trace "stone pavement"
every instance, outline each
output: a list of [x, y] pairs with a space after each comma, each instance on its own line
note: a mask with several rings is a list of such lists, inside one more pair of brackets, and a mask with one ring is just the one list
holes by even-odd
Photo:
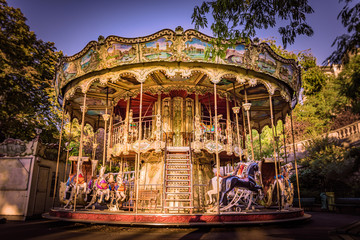
[[0, 240], [33, 239], [49, 239], [54, 240], [59, 239], [63, 240], [78, 239], [84, 239], [88, 240], [95, 239], [107, 240], [118, 239], [162, 240], [169, 239], [216, 239], [227, 240], [244, 239], [248, 240], [255, 239], [332, 239], [336, 240], [341, 239], [360, 239], [359, 233], [360, 227], [360, 215], [355, 215], [341, 214], [325, 212], [307, 212], [312, 215], [312, 219], [301, 223], [288, 223], [265, 225], [221, 227], [183, 228], [173, 228], [127, 227], [108, 225], [86, 224], [41, 219], [37, 220], [31, 220], [24, 222], [13, 222], [9, 221], [0, 225]]

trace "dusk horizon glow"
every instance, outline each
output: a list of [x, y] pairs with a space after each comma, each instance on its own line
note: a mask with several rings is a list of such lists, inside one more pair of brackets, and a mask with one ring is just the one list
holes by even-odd
[[[185, 0], [178, 2], [157, 0], [153, 1], [140, 0], [129, 3], [123, 3], [119, 1], [109, 0], [102, 1], [100, 6], [98, 1], [52, 1], [34, 0], [30, 1], [18, 0], [8, 0], [8, 5], [20, 9], [28, 20], [26, 22], [39, 38], [45, 41], [54, 42], [57, 50], [63, 51], [64, 55], [71, 56], [81, 51], [90, 41], [97, 40], [100, 35], [106, 37], [113, 35], [129, 38], [147, 36], [166, 28], [174, 30], [178, 26], [182, 26], [185, 30], [194, 28], [191, 17], [194, 7], [201, 4], [203, 0]], [[296, 52], [310, 49], [316, 58], [319, 65], [330, 55], [335, 48], [330, 46], [336, 37], [343, 34], [345, 30], [337, 16], [343, 5], [336, 0], [324, 1], [309, 0], [309, 4], [313, 7], [315, 12], [307, 16], [308, 22], [314, 29], [313, 37], [301, 36], [296, 37], [294, 44], [288, 46], [287, 50]], [[274, 38], [278, 44], [282, 45], [281, 38], [277, 31], [282, 22], [278, 22], [276, 28], [257, 30], [257, 37], [264, 39]], [[210, 28], [198, 30], [205, 34], [212, 36]]]

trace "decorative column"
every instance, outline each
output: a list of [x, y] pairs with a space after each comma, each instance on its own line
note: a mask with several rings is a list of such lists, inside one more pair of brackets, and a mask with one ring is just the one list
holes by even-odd
[[274, 128], [275, 128], [274, 123], [274, 118], [272, 102], [272, 97], [270, 93], [269, 96], [270, 107], [271, 121], [272, 128], [273, 142], [273, 148], [274, 152], [273, 152], [275, 167], [275, 172], [276, 176], [275, 177], [277, 184], [277, 197], [278, 201], [279, 209], [281, 208], [279, 187], [278, 176], [277, 156], [276, 149], [276, 142]]
[[62, 117], [60, 133], [59, 139], [59, 143], [58, 152], [56, 168], [55, 179], [54, 190], [53, 194], [52, 207], [54, 207], [55, 200], [55, 196], [57, 191], [57, 183], [59, 167], [59, 163], [61, 151], [62, 136], [63, 130], [64, 120], [65, 114], [65, 110], [66, 98], [64, 98], [62, 108]]
[[155, 152], [157, 153], [161, 152], [161, 132], [162, 134], [161, 127], [161, 92], [159, 92], [158, 95], [158, 103], [156, 119], [156, 131], [155, 135], [156, 137], [155, 148]]
[[195, 93], [195, 107], [196, 105], [195, 112], [195, 121], [194, 132], [195, 136], [194, 147], [193, 145], [194, 152], [199, 153], [201, 152], [201, 141], [200, 143], [202, 132], [200, 126], [201, 122], [200, 121], [200, 106], [197, 93]]
[[[81, 130], [80, 141], [79, 151], [79, 155], [77, 160], [77, 164], [76, 183], [75, 189], [77, 189], [78, 184], [79, 170], [79, 162], [80, 162], [82, 158], [83, 148], [84, 127], [85, 119], [85, 115], [87, 111], [86, 100], [86, 93], [84, 93], [84, 95], [83, 106], [80, 107], [82, 112]], [[76, 195], [75, 193], [74, 206], [74, 212], [76, 209], [77, 193]]]
[[293, 124], [292, 111], [290, 112], [291, 124], [292, 139], [293, 145], [294, 159], [296, 174], [297, 189], [298, 193], [299, 208], [301, 208], [300, 195], [299, 182], [298, 173], [298, 169], [296, 155], [295, 142], [294, 137]]

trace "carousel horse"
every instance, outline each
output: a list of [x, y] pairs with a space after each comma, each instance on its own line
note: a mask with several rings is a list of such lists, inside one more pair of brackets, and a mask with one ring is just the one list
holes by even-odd
[[[227, 199], [227, 195], [229, 192], [235, 188], [239, 188], [249, 190], [252, 192], [257, 192], [257, 191], [262, 189], [262, 187], [257, 184], [255, 178], [255, 174], [259, 171], [259, 167], [257, 163], [253, 162], [248, 165], [246, 174], [247, 176], [246, 178], [242, 179], [237, 176], [231, 176], [224, 179], [223, 180], [221, 185], [220, 202], [219, 200], [220, 205], [225, 206], [229, 205], [228, 204]], [[250, 201], [249, 206], [252, 205]], [[253, 196], [248, 196], [251, 197]]]
[[105, 171], [106, 167], [104, 166], [103, 165], [100, 169], [99, 173], [99, 177], [94, 181], [92, 185], [92, 189], [93, 193], [92, 198], [90, 202], [85, 208], [85, 209], [95, 204], [95, 203], [97, 199], [99, 204], [103, 202], [103, 200], [108, 201], [110, 197], [110, 191], [109, 186], [105, 178]]
[[66, 186], [64, 199], [66, 199], [66, 195], [70, 192], [70, 196], [67, 203], [64, 207], [65, 208], [69, 206], [73, 202], [75, 194], [79, 196], [83, 194], [84, 196], [84, 201], [87, 201], [87, 184], [85, 180], [84, 176], [82, 172], [82, 166], [83, 162], [84, 161], [80, 160], [78, 161], [79, 167], [79, 172], [70, 176], [66, 183]]
[[292, 204], [293, 203], [294, 191], [293, 185], [290, 180], [290, 174], [289, 174], [293, 167], [291, 162], [280, 167], [281, 171], [281, 174], [279, 174], [277, 180], [275, 176], [274, 179], [267, 192], [267, 199], [268, 197], [267, 205], [269, 206], [272, 204], [273, 200], [273, 196], [276, 197], [277, 195], [277, 186], [279, 187], [280, 199], [280, 204], [286, 209], [288, 209]]
[[[217, 176], [216, 176], [211, 179], [210, 178], [209, 186], [212, 186], [212, 189], [208, 191], [207, 192], [208, 198], [209, 196], [208, 204], [211, 204], [215, 202], [215, 198], [212, 197], [212, 196], [217, 194], [218, 190], [217, 185]], [[247, 167], [248, 165], [245, 163], [239, 163], [238, 165], [232, 174], [233, 176], [237, 176], [240, 178], [244, 178], [245, 171], [244, 171]], [[220, 187], [223, 179], [229, 176], [220, 176], [219, 174], [219, 185]]]
[[120, 173], [117, 176], [116, 180], [116, 184], [114, 190], [115, 190], [116, 202], [118, 203], [119, 201], [122, 202], [126, 199], [126, 193], [125, 195], [126, 188], [122, 177]]

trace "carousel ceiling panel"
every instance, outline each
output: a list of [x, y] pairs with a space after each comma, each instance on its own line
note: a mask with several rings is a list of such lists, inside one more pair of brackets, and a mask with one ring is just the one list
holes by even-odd
[[[226, 115], [226, 99], [232, 99], [235, 91], [235, 98], [241, 103], [245, 101], [245, 86], [248, 101], [252, 103], [251, 116], [261, 125], [266, 124], [269, 117], [268, 109], [270, 108], [268, 89], [278, 91], [273, 96], [274, 111], [277, 117], [289, 109], [288, 101], [298, 94], [301, 87], [300, 74], [300, 69], [294, 60], [281, 58], [266, 44], [243, 43], [239, 42], [226, 50], [225, 58], [212, 61], [211, 57], [205, 58], [205, 53], [208, 49], [213, 47], [210, 43], [212, 38], [194, 30], [183, 31], [181, 27], [175, 31], [166, 29], [149, 36], [134, 38], [124, 38], [111, 35], [104, 40], [90, 42], [83, 50], [71, 57], [64, 57], [56, 68], [55, 88], [57, 94], [62, 96], [66, 95], [71, 104], [67, 108], [76, 109], [78, 116], [83, 102], [83, 94], [80, 90], [74, 91], [81, 86], [84, 90], [84, 84], [95, 78], [97, 81], [93, 82], [87, 90], [87, 99], [86, 103], [89, 108], [87, 115], [90, 122], [95, 120], [96, 116], [102, 113], [106, 105], [106, 95], [111, 106], [112, 100], [116, 101], [117, 112], [124, 112], [127, 102], [118, 100], [132, 98], [131, 103], [135, 115], [139, 115], [140, 93], [140, 81], [145, 80], [143, 87], [143, 114], [151, 114], [151, 108], [157, 100], [157, 92], [162, 92], [161, 98], [168, 97], [190, 97], [195, 100], [194, 93], [198, 94], [200, 102], [205, 106], [205, 111], [214, 113], [214, 97], [213, 93], [214, 85], [210, 80], [222, 76], [217, 86], [218, 92], [218, 113]], [[229, 107], [234, 106], [231, 100]], [[222, 43], [229, 43], [225, 39]]]
[[[209, 43], [213, 38], [194, 30], [183, 31], [181, 27], [174, 31], [166, 29], [149, 36], [133, 38], [125, 38], [114, 36], [109, 36], [105, 40], [93, 41], [88, 44], [85, 48], [78, 53], [70, 57], [63, 57], [56, 69], [55, 89], [57, 93], [63, 95], [67, 85], [80, 79], [109, 72], [115, 72], [118, 68], [122, 70], [135, 67], [139, 69], [146, 66], [165, 66], [166, 63], [177, 63], [181, 69], [180, 64], [194, 63], [200, 68], [206, 65], [214, 69], [236, 68], [240, 72], [250, 74], [254, 77], [264, 79], [270, 77], [279, 82], [285, 83], [286, 86], [290, 87], [291, 92], [299, 93], [301, 85], [299, 67], [293, 59], [285, 59], [278, 55], [265, 43], [257, 44], [252, 43], [246, 44], [238, 42], [234, 47], [229, 47], [226, 51], [225, 58], [212, 61], [211, 56], [205, 60], [205, 52], [210, 48], [214, 47]], [[134, 75], [120, 76], [130, 84], [139, 85], [139, 83]], [[225, 80], [220, 83], [219, 86], [231, 84]], [[173, 81], [180, 81], [176, 76]], [[228, 43], [227, 40], [223, 40], [223, 44]], [[192, 77], [190, 81], [195, 81]]]

